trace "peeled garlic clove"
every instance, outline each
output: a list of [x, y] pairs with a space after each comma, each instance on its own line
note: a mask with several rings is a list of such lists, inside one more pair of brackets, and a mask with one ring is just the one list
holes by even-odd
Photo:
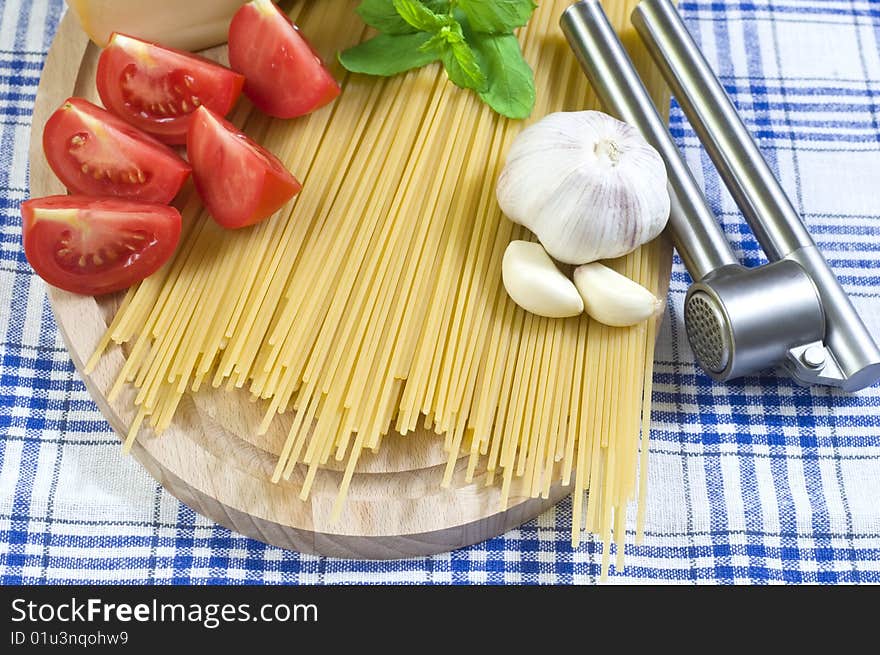
[[502, 262], [502, 277], [505, 288], [510, 297], [522, 308], [537, 315], [555, 318], [574, 316], [584, 312], [584, 303], [574, 284], [559, 270], [540, 244], [526, 241], [512, 241], [505, 251]]
[[607, 325], [617, 327], [632, 326], [648, 319], [660, 308], [661, 302], [649, 290], [614, 270], [597, 262], [579, 266], [574, 272], [574, 283], [583, 301], [586, 313], [596, 320]]
[[656, 150], [648, 144], [635, 128], [599, 111], [554, 112], [524, 130], [514, 139], [496, 188], [497, 199], [502, 210], [510, 219], [529, 228], [553, 258], [569, 264], [579, 264], [621, 256], [658, 236], [666, 224], [670, 209], [665, 165]]

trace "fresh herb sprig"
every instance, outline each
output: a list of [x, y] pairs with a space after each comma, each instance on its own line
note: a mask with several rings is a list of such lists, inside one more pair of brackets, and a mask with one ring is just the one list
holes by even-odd
[[513, 30], [527, 23], [537, 5], [531, 0], [363, 0], [357, 10], [364, 22], [379, 31], [378, 35], [339, 54], [340, 63], [349, 71], [382, 76], [391, 76], [438, 61], [442, 63], [450, 80], [459, 87], [474, 90], [495, 112], [513, 119], [522, 119], [530, 116], [535, 100], [534, 74], [524, 58]]

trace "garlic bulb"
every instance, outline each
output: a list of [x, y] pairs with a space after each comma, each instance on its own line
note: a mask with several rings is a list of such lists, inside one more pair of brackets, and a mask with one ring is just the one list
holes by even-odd
[[496, 189], [497, 198], [503, 212], [512, 220], [530, 229], [552, 257], [562, 262], [576, 265], [623, 255], [658, 236], [667, 222], [670, 208], [665, 165], [659, 155], [633, 127], [599, 111], [553, 112], [521, 132], [512, 143]]
[[555, 318], [574, 316], [582, 313], [584, 309], [583, 301], [574, 284], [559, 270], [540, 244], [526, 241], [512, 241], [505, 251], [502, 262], [502, 279], [509, 296], [522, 308], [537, 315]]
[[574, 283], [583, 300], [586, 313], [596, 320], [609, 326], [622, 327], [634, 325], [646, 320], [658, 311], [662, 303], [649, 290], [627, 277], [600, 263], [594, 262], [579, 266], [574, 273]]

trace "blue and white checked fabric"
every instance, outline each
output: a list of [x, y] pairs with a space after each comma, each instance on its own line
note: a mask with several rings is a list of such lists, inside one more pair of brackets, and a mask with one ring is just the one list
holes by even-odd
[[[63, 10], [61, 0], [6, 0], [0, 4], [0, 428], [0, 583], [237, 583], [589, 583], [598, 579], [600, 556], [596, 539], [574, 552], [569, 545], [570, 502], [565, 502], [536, 520], [485, 543], [437, 557], [388, 562], [338, 560], [290, 553], [237, 535], [206, 520], [163, 491], [134, 461], [121, 455], [118, 442], [87, 393], [66, 354], [45, 297], [43, 285], [30, 272], [21, 250], [19, 204], [27, 195], [27, 149], [31, 113], [42, 63]], [[688, 276], [676, 260], [670, 293], [670, 310], [658, 345], [646, 536], [643, 546], [626, 546], [627, 568], [610, 582], [880, 582], [880, 387], [850, 397], [824, 388], [804, 389], [770, 375], [719, 385], [695, 368], [680, 322]], [[682, 2], [683, 13], [804, 218], [875, 335], [880, 336], [880, 40], [880, 0], [699, 0]], [[764, 261], [761, 253], [680, 111], [673, 106], [671, 127], [742, 260], [750, 266]]]

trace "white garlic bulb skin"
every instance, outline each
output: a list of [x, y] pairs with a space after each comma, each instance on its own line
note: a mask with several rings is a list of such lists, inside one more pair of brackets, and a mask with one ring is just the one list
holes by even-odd
[[622, 256], [658, 236], [667, 223], [670, 209], [666, 169], [662, 159], [634, 127], [599, 111], [554, 112], [527, 128], [513, 140], [496, 188], [497, 199], [502, 210], [511, 220], [530, 229], [552, 257], [561, 262], [577, 265]]

